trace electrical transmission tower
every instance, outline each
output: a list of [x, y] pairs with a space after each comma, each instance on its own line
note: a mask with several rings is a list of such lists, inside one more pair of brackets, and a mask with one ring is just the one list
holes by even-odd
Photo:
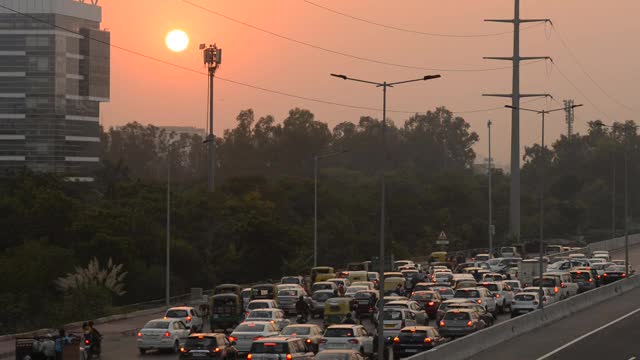
[[550, 19], [520, 19], [520, 0], [514, 0], [515, 4], [514, 19], [492, 19], [484, 20], [489, 22], [512, 23], [514, 27], [513, 57], [486, 57], [484, 59], [513, 61], [512, 94], [483, 94], [483, 96], [507, 97], [512, 99], [512, 121], [511, 144], [511, 177], [510, 200], [510, 235], [514, 237], [518, 240], [520, 239], [520, 125], [519, 111], [520, 109], [520, 99], [524, 97], [547, 97], [551, 95], [547, 94], [520, 94], [520, 62], [524, 60], [551, 59], [547, 56], [529, 57], [520, 56], [520, 27], [522, 23], [543, 22], [550, 22]]
[[565, 112], [566, 113], [565, 118], [567, 125], [567, 136], [570, 140], [573, 134], [573, 125], [575, 120], [575, 116], [574, 105], [575, 104], [574, 100], [570, 99], [568, 100], [564, 100]]

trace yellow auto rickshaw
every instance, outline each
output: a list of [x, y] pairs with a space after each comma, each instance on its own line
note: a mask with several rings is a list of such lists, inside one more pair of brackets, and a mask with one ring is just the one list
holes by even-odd
[[240, 296], [243, 289], [240, 285], [234, 284], [223, 284], [216, 286], [214, 289], [214, 295], [230, 293]]
[[430, 261], [442, 262], [446, 262], [447, 260], [447, 252], [440, 251], [442, 252], [432, 252], [430, 256], [430, 257], [432, 260]]
[[250, 299], [252, 300], [265, 299], [275, 300], [278, 304], [278, 289], [277, 285], [273, 284], [260, 284], [258, 285], [252, 286], [251, 291], [251, 295]]
[[311, 269], [311, 282], [312, 284], [316, 282], [325, 281], [332, 278], [335, 278], [336, 276], [334, 268], [330, 267], [315, 267]]
[[341, 324], [345, 319], [347, 314], [351, 313], [353, 306], [353, 299], [349, 297], [333, 297], [335, 298], [330, 298], [325, 301], [324, 316], [324, 326], [325, 328], [331, 325], [337, 324]]
[[241, 296], [231, 293], [221, 293], [211, 297], [211, 309], [210, 324], [212, 331], [219, 329], [225, 330], [230, 328], [234, 328], [243, 321], [244, 315], [244, 311], [242, 303]]
[[404, 288], [406, 283], [406, 279], [403, 277], [386, 277], [386, 273], [385, 275], [384, 284], [384, 293], [385, 295], [393, 293], [399, 285], [403, 288]]

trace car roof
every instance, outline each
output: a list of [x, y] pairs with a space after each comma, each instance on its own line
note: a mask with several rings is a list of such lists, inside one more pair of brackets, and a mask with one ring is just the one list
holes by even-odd
[[302, 339], [297, 337], [281, 336], [272, 336], [274, 337], [269, 337], [253, 341], [257, 343], [272, 342], [281, 342], [294, 341], [298, 340], [302, 341]]
[[406, 330], [435, 330], [435, 328], [431, 326], [408, 326], [403, 328], [402, 327], [401, 331]]
[[258, 300], [253, 300], [249, 302], [251, 303], [255, 303], [253, 302], [258, 303], [263, 302], [272, 303], [276, 301], [272, 299], [256, 299]]
[[291, 324], [286, 326], [286, 327], [291, 328], [307, 328], [316, 327], [320, 328], [320, 326], [315, 324]]
[[355, 327], [362, 327], [362, 325], [352, 324], [335, 324], [337, 325], [332, 325], [327, 328], [327, 329], [334, 328], [344, 328], [349, 329]]
[[176, 307], [172, 307], [168, 309], [167, 310], [167, 311], [172, 310], [191, 310], [195, 309], [193, 307], [183, 306], [180, 306]]
[[476, 312], [476, 310], [472, 309], [463, 308], [461, 309], [457, 309], [447, 310], [447, 312], [466, 312], [470, 313], [472, 312]]
[[537, 292], [528, 291], [526, 292], [521, 292], [515, 295], [539, 295], [539, 293]]
[[261, 321], [257, 320], [253, 321], [254, 320], [250, 321], [245, 321], [240, 324], [249, 324], [262, 325], [266, 325], [273, 324], [272, 322], [268, 321]]
[[221, 336], [225, 336], [225, 334], [219, 333], [194, 333], [189, 335], [189, 338], [199, 338], [204, 337], [211, 338]]
[[263, 308], [259, 309], [254, 309], [250, 311], [262, 311], [271, 312], [282, 311], [281, 309], [277, 308]]
[[473, 301], [466, 298], [455, 298], [453, 299], [446, 300], [442, 303], [445, 304], [461, 303], [468, 302], [473, 302]]
[[324, 350], [320, 353], [325, 354], [351, 354], [358, 353], [358, 351], [351, 349], [333, 349], [329, 350]]

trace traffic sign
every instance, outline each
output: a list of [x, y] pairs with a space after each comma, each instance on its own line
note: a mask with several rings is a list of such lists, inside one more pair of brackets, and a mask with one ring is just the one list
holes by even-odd
[[441, 231], [436, 242], [437, 245], [449, 245], [449, 241], [444, 231]]

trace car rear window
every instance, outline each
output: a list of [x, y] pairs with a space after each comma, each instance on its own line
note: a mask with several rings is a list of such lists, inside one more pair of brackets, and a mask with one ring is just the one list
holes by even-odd
[[332, 285], [330, 284], [326, 284], [326, 283], [324, 284], [314, 284], [312, 288], [314, 290], [329, 290], [333, 289]]
[[433, 293], [417, 293], [412, 296], [413, 301], [414, 300], [429, 300], [433, 299], [434, 295]]
[[260, 324], [241, 324], [235, 328], [234, 332], [263, 332], [265, 327], [264, 325]]
[[491, 291], [497, 291], [499, 290], [497, 284], [484, 284], [480, 286], [482, 286], [490, 290]]
[[287, 296], [294, 297], [298, 296], [297, 291], [295, 290], [281, 290], [280, 292], [279, 290], [278, 296]]
[[321, 292], [322, 293], [317, 292], [312, 295], [312, 299], [316, 300], [317, 301], [324, 301], [332, 297], [333, 297], [333, 293], [329, 293]]
[[291, 277], [289, 278], [283, 278], [281, 282], [283, 284], [300, 284], [300, 282], [298, 278]]
[[181, 318], [189, 316], [187, 310], [168, 310], [165, 316], [171, 318]]
[[285, 354], [289, 353], [288, 343], [284, 342], [253, 342], [251, 349], [251, 353], [256, 354]]
[[369, 299], [372, 295], [371, 293], [367, 292], [359, 292], [355, 294], [355, 298], [358, 299]]
[[324, 332], [324, 337], [353, 337], [353, 329], [349, 328], [329, 328]]
[[268, 304], [263, 302], [258, 302], [260, 303], [250, 303], [248, 306], [248, 308], [249, 310], [258, 309], [268, 308], [269, 306]]
[[254, 310], [255, 311], [251, 311], [248, 317], [253, 318], [268, 318], [268, 319], [272, 318], [272, 313], [268, 311], [264, 311]]
[[514, 297], [514, 300], [519, 301], [532, 301], [536, 299], [535, 295], [527, 294], [519, 294]]
[[290, 326], [286, 327], [282, 330], [281, 335], [290, 335], [294, 336], [299, 335], [309, 335], [310, 333], [310, 328], [308, 327], [293, 327]]
[[215, 338], [207, 337], [189, 337], [186, 342], [185, 348], [190, 349], [195, 349], [199, 350], [204, 349], [214, 348], [218, 345]]
[[445, 315], [443, 319], [446, 320], [469, 320], [470, 316], [468, 312], [448, 311]]
[[453, 289], [445, 287], [440, 287], [442, 288], [437, 288], [437, 290], [440, 294], [449, 295], [454, 294]]
[[401, 311], [385, 311], [384, 314], [384, 320], [389, 320], [393, 321], [397, 320], [401, 320], [403, 319], [403, 315]]
[[460, 291], [456, 291], [454, 297], [459, 298], [476, 298], [480, 297], [480, 295], [479, 291], [475, 290], [458, 290]]
[[400, 340], [401, 339], [406, 339], [419, 338], [423, 339], [430, 336], [427, 331], [423, 330], [413, 330], [415, 331], [407, 330], [402, 330], [399, 335]]
[[147, 323], [144, 328], [147, 329], [168, 329], [169, 325], [169, 322], [167, 321], [152, 321], [148, 323]]
[[[555, 287], [555, 279], [551, 278], [543, 278], [542, 281], [542, 286], [545, 287]], [[540, 284], [540, 279], [534, 279], [533, 284], [535, 286], [539, 286]]]
[[584, 272], [578, 273], [572, 272], [571, 275], [572, 279], [577, 280], [587, 280], [590, 278], [589, 273]]

